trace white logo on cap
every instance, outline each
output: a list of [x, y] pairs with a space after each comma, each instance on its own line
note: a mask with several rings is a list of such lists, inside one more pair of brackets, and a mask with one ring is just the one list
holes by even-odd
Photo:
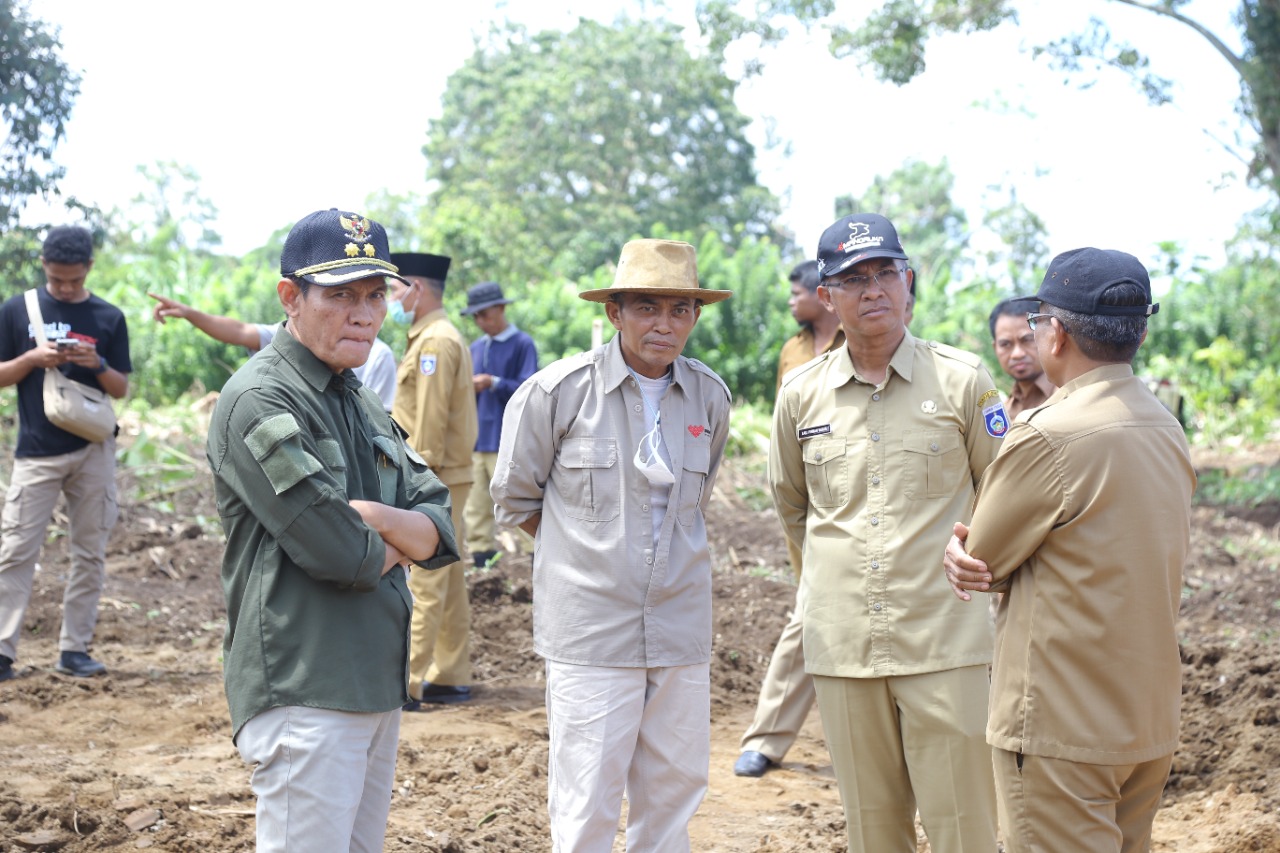
[[861, 249], [879, 246], [884, 241], [882, 236], [870, 236], [870, 223], [850, 222], [848, 226], [851, 232], [848, 237], [838, 248], [848, 253]]

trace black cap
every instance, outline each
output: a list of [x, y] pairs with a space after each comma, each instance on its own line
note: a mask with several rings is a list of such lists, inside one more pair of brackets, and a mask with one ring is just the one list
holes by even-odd
[[286, 277], [301, 278], [315, 285], [326, 286], [340, 285], [371, 276], [389, 276], [403, 280], [391, 259], [386, 232], [382, 226], [359, 214], [342, 212], [335, 208], [313, 212], [296, 223], [287, 235], [281, 257], [281, 274]]
[[451, 258], [427, 253], [396, 252], [391, 255], [392, 262], [398, 267], [401, 275], [428, 278], [444, 284], [451, 262]]
[[[1159, 304], [1151, 304], [1151, 289], [1148, 271], [1136, 257], [1120, 251], [1086, 247], [1058, 254], [1050, 264], [1036, 297], [1040, 301], [1078, 314], [1116, 316], [1151, 315], [1158, 312]], [[1100, 301], [1106, 290], [1113, 285], [1127, 282], [1139, 285], [1143, 290], [1148, 304], [1124, 306], [1101, 305]]]
[[467, 305], [460, 313], [464, 315], [471, 315], [493, 306], [511, 304], [514, 300], [505, 298], [500, 285], [495, 282], [482, 282], [471, 287], [467, 292]]
[[843, 217], [825, 230], [818, 244], [817, 261], [821, 278], [825, 279], [836, 275], [864, 260], [883, 257], [906, 260], [907, 256], [900, 244], [896, 230], [889, 220], [878, 214], [862, 213]]

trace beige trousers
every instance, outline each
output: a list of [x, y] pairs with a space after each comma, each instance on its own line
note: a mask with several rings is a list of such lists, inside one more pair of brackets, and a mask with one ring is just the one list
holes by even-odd
[[992, 853], [996, 848], [996, 801], [990, 748], [985, 741], [989, 686], [988, 666], [984, 664], [925, 674], [865, 679], [814, 676], [818, 705], [845, 812], [849, 853], [916, 853], [914, 819], [917, 809], [933, 853]]
[[[812, 678], [806, 673], [802, 645], [802, 604], [797, 596], [791, 617], [779, 637], [762, 683], [754, 719], [742, 739], [741, 750], [759, 752], [775, 763], [780, 763], [794, 742], [804, 724], [816, 697]], [[799, 577], [800, 555], [798, 549], [788, 540], [789, 556], [798, 581]]]
[[500, 550], [496, 538], [493, 504], [489, 488], [494, 473], [498, 453], [474, 452], [472, 458], [472, 470], [473, 482], [469, 497], [465, 507], [464, 520], [467, 533], [466, 543], [468, 551], [474, 554], [482, 552]]
[[1172, 754], [1142, 763], [1116, 766], [1087, 764], [993, 749], [1001, 826], [1006, 853], [1145, 853], [1150, 850], [1152, 826], [1172, 764]]
[[450, 686], [470, 685], [471, 678], [469, 651], [470, 610], [465, 579], [466, 555], [461, 546], [465, 535], [462, 514], [472, 484], [448, 485], [452, 504], [451, 514], [463, 559], [431, 571], [412, 566], [409, 573], [409, 587], [415, 599], [411, 625], [410, 668], [410, 695], [420, 700], [423, 681]]
[[0, 653], [16, 661], [16, 650], [26, 609], [32, 593], [35, 566], [59, 496], [65, 494], [69, 520], [68, 541], [71, 563], [63, 598], [63, 617], [59, 641], [59, 650], [86, 652], [93, 638], [105, 576], [105, 553], [108, 536], [118, 517], [117, 491], [115, 481], [115, 439], [109, 438], [103, 442], [92, 442], [78, 451], [50, 457], [16, 458], [0, 521]]

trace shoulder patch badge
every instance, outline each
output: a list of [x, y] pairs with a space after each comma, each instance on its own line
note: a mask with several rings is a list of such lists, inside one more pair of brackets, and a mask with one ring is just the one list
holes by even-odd
[[419, 368], [422, 375], [426, 376], [430, 376], [435, 373], [437, 366], [437, 354], [425, 354], [420, 356], [419, 363]]
[[997, 399], [995, 403], [983, 409], [985, 427], [989, 435], [998, 438], [1002, 438], [1009, 428], [1009, 422], [1002, 403]]

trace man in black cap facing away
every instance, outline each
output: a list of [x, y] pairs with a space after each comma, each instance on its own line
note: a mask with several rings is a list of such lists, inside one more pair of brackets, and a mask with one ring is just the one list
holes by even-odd
[[943, 562], [947, 577], [960, 600], [970, 600], [970, 591], [1004, 592], [999, 608], [987, 740], [992, 748], [1005, 849], [1011, 853], [1113, 853], [1150, 850], [1151, 829], [1178, 742], [1182, 674], [1176, 626], [1190, 532], [1190, 501], [1197, 482], [1182, 427], [1133, 372], [1132, 359], [1146, 336], [1148, 318], [1155, 313], [1147, 270], [1134, 256], [1119, 251], [1084, 248], [1060, 254], [1050, 265], [1028, 318], [1044, 369], [1058, 389], [1044, 404], [1011, 425], [1003, 450], [986, 473], [969, 528], [958, 523]]
[[[461, 556], [465, 533], [463, 514], [472, 485], [471, 455], [478, 435], [472, 364], [466, 340], [450, 322], [443, 307], [445, 280], [451, 260], [447, 257], [423, 253], [396, 253], [391, 257], [404, 279], [391, 284], [391, 320], [409, 325], [407, 349], [398, 370], [393, 417], [409, 434], [408, 441], [448, 488], [452, 503], [452, 517]], [[409, 578], [414, 600], [410, 669], [412, 702], [405, 709], [420, 710], [420, 702], [455, 703], [470, 699], [470, 610], [462, 561], [435, 573], [415, 573]]]
[[354, 377], [351, 368], [365, 362], [386, 311], [387, 277], [396, 277], [383, 227], [357, 214], [328, 209], [299, 220], [285, 241], [277, 290], [287, 320], [272, 342], [228, 381], [213, 412], [207, 450], [226, 539], [222, 576], [228, 619], [223, 649], [226, 689], [236, 747], [254, 769], [257, 851], [382, 850], [392, 791], [401, 708], [409, 699], [406, 680], [411, 600], [403, 566], [415, 562], [414, 575], [458, 560], [446, 489], [402, 438], [377, 397]]
[[500, 285], [495, 282], [481, 282], [468, 290], [466, 308], [460, 313], [471, 316], [484, 335], [471, 344], [470, 351], [474, 370], [473, 385], [475, 391], [479, 432], [473, 456], [473, 487], [465, 509], [466, 543], [476, 566], [483, 567], [497, 554], [493, 502], [489, 492], [489, 484], [494, 474], [505, 408], [517, 388], [538, 370], [537, 348], [532, 338], [507, 320], [505, 307], [513, 301], [505, 297]]

